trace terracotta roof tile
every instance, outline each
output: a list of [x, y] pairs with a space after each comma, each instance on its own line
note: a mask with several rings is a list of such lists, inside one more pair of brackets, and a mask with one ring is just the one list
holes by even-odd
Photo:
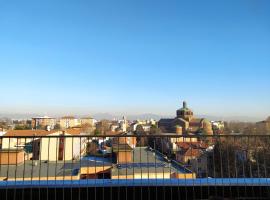
[[[55, 130], [48, 131], [44, 130], [11, 130], [2, 136], [15, 136], [13, 137], [20, 136], [46, 136], [57, 132], [61, 133], [63, 131]], [[68, 129], [64, 131], [64, 132], [71, 135], [78, 135], [82, 132], [81, 131], [80, 129]]]
[[11, 130], [9, 131], [5, 134], [2, 136], [16, 136], [14, 137], [19, 136], [44, 136], [57, 132], [57, 130], [50, 131], [42, 130]]
[[189, 147], [200, 149], [205, 149], [209, 146], [205, 143], [203, 142], [177, 142], [176, 144], [179, 148], [186, 149], [191, 148]]
[[182, 152], [182, 155], [185, 156], [199, 157], [202, 153], [203, 152], [199, 149], [196, 149], [191, 148], [187, 149], [187, 150]]

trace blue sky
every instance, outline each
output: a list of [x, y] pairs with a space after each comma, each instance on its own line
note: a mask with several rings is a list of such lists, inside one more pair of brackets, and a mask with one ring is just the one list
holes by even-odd
[[270, 1], [265, 0], [187, 1], [148, 1], [144, 0], [102, 1], [55, 1], [9, 1], [1, 0], [0, 5], [0, 66], [1, 72], [0, 85], [1, 93], [0, 112], [52, 114], [66, 113], [89, 114], [101, 112], [134, 114], [147, 113], [171, 115], [181, 106], [181, 101], [186, 100], [195, 113], [222, 116], [253, 116], [264, 118], [270, 114]]

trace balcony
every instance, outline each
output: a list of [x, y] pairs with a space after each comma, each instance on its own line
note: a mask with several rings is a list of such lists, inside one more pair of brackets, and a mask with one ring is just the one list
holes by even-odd
[[224, 199], [269, 199], [270, 167], [270, 137], [266, 135], [249, 135], [185, 136], [173, 134], [149, 135], [127, 135], [123, 134], [112, 136], [67, 135], [37, 136], [1, 136], [0, 165], [0, 199], [135, 199]]

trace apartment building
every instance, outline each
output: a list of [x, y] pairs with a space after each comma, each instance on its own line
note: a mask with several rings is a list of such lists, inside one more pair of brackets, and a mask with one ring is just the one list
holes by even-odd
[[81, 121], [73, 116], [65, 116], [61, 118], [60, 121], [60, 128], [63, 129], [67, 129], [80, 126], [81, 125]]
[[32, 118], [32, 120], [31, 124], [33, 129], [43, 129], [47, 127], [51, 128], [52, 130], [56, 124], [56, 118], [45, 116], [43, 117], [38, 117]]
[[85, 152], [86, 148], [86, 138], [82, 137], [64, 137], [67, 136], [77, 136], [81, 135], [81, 129], [68, 129], [64, 131], [60, 131], [52, 130], [54, 131], [36, 130], [16, 130], [8, 131], [4, 136], [2, 140], [2, 150], [13, 150], [23, 148], [25, 152], [32, 153], [31, 158], [34, 160], [55, 161], [60, 160], [70, 160], [77, 159]]

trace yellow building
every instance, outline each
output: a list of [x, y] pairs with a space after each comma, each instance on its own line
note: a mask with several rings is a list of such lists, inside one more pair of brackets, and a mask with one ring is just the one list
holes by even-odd
[[78, 119], [72, 116], [64, 116], [66, 117], [62, 117], [60, 120], [60, 128], [62, 129], [66, 129], [76, 127], [81, 125], [81, 123], [80, 119]]
[[[79, 158], [85, 152], [86, 148], [86, 138], [82, 137], [64, 137], [72, 135], [75, 136], [79, 136], [82, 130], [76, 129], [68, 129], [64, 131], [57, 131], [35, 130], [15, 130], [9, 131], [3, 136], [2, 141], [2, 149], [8, 149], [12, 150], [20, 148], [25, 148], [30, 147], [33, 161], [34, 160], [54, 161], [59, 160], [71, 160]], [[48, 136], [60, 136], [58, 137], [46, 137]]]
[[86, 118], [81, 118], [80, 120], [80, 124], [83, 125], [89, 125], [93, 127], [95, 126], [95, 119], [94, 119], [90, 117], [84, 117]]

